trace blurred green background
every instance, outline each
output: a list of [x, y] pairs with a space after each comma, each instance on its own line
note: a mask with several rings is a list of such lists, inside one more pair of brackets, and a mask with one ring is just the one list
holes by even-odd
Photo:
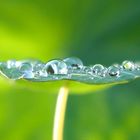
[[[100, 63], [108, 66], [115, 62], [120, 62], [127, 59], [136, 61], [140, 60], [140, 0], [119, 0], [115, 1], [111, 0], [74, 0], [68, 1], [34, 0], [15, 0], [7, 1], [0, 1], [0, 61], [11, 59], [21, 59], [34, 58], [46, 61], [50, 59], [67, 57], [72, 56], [76, 56], [82, 59], [85, 65]], [[140, 140], [140, 79], [125, 85], [119, 85], [110, 89], [98, 92], [88, 91], [81, 95], [74, 92], [69, 97], [66, 116], [64, 136], [64, 140]], [[53, 119], [57, 94], [52, 94], [58, 92], [60, 83], [33, 83], [25, 81], [17, 82], [10, 81], [0, 78], [0, 140], [52, 140], [52, 135]]]

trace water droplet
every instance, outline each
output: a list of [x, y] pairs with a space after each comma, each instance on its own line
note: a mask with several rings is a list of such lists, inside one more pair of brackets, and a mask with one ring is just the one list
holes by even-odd
[[7, 68], [9, 69], [14, 68], [18, 68], [21, 64], [19, 61], [13, 60], [8, 60], [7, 63]]
[[140, 68], [140, 63], [138, 62], [136, 63], [135, 64], [135, 70], [138, 70], [139, 72]]
[[48, 74], [67, 74], [68, 72], [67, 65], [61, 60], [53, 60], [51, 61], [50, 61], [46, 64], [44, 68]]
[[118, 64], [114, 64], [113, 66], [114, 66], [120, 70], [123, 70], [123, 66]]
[[108, 69], [104, 67], [104, 68], [99, 74], [100, 76], [105, 77], [107, 75]]
[[135, 66], [133, 62], [129, 61], [124, 61], [122, 64], [123, 68], [127, 70], [134, 70], [135, 68]]
[[69, 67], [67, 68], [80, 69], [83, 67], [83, 63], [79, 58], [75, 57], [69, 57], [71, 58], [67, 58], [63, 60], [67, 65]]
[[46, 65], [42, 63], [38, 63], [33, 66], [33, 71], [38, 71], [42, 70], [45, 66]]
[[20, 71], [33, 71], [33, 68], [31, 64], [27, 62], [23, 63], [22, 63], [20, 67]]
[[92, 74], [92, 68], [90, 67], [85, 66], [83, 69], [83, 71], [87, 74]]
[[110, 66], [108, 69], [108, 74], [111, 76], [119, 76], [120, 75], [120, 71], [117, 67], [113, 66]]
[[95, 74], [100, 75], [104, 69], [104, 65], [103, 67], [101, 64], [97, 64], [93, 66], [92, 69], [93, 74]]
[[45, 66], [45, 64], [43, 63], [36, 63], [33, 67], [33, 72], [35, 77], [47, 77], [48, 75], [48, 73], [44, 70], [43, 72], [43, 70]]
[[34, 78], [33, 68], [32, 64], [31, 64], [27, 62], [23, 62], [20, 67], [19, 69], [21, 73], [22, 72], [23, 73], [23, 77], [26, 78]]
[[1, 74], [5, 75], [4, 76], [9, 78], [15, 80], [19, 79], [23, 77], [23, 75], [19, 70], [18, 68], [20, 63], [14, 60], [10, 60], [4, 63], [1, 63], [0, 68]]

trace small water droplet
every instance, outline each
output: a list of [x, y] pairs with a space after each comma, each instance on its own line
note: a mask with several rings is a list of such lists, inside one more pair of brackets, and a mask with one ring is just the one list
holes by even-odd
[[138, 70], [139, 72], [140, 68], [140, 63], [138, 62], [136, 63], [135, 64], [135, 70]]
[[111, 76], [119, 76], [120, 75], [120, 71], [117, 67], [113, 66], [110, 66], [108, 69], [108, 74]]
[[93, 66], [92, 69], [93, 74], [100, 75], [105, 68], [103, 68], [105, 67], [100, 64], [97, 64]]
[[92, 69], [89, 65], [89, 67], [85, 66], [83, 69], [83, 71], [87, 74], [92, 74]]
[[19, 61], [13, 60], [8, 60], [7, 63], [7, 68], [9, 69], [14, 68], [18, 68], [21, 64]]
[[33, 66], [33, 71], [38, 71], [43, 70], [43, 69], [45, 66], [45, 64], [43, 63], [38, 63]]
[[45, 77], [49, 75], [46, 73], [46, 71], [43, 71], [43, 70], [45, 66], [45, 64], [41, 62], [35, 62], [37, 63], [33, 62], [35, 63], [31, 65], [33, 65], [33, 69], [34, 77]]
[[23, 77], [23, 75], [19, 70], [18, 68], [20, 64], [18, 61], [12, 60], [10, 60], [4, 63], [1, 63], [0, 68], [1, 74], [5, 75], [4, 76], [9, 78], [15, 80], [19, 79]]
[[23, 63], [22, 63], [20, 67], [20, 71], [33, 71], [33, 68], [31, 64], [27, 62]]
[[105, 77], [107, 74], [108, 70], [105, 66], [104, 68], [99, 74], [100, 76]]
[[68, 68], [77, 69], [81, 69], [83, 67], [83, 63], [79, 58], [75, 57], [69, 57], [71, 58], [67, 58], [63, 60], [66, 64], [67, 64]]
[[46, 64], [44, 68], [48, 74], [67, 74], [68, 72], [67, 65], [61, 60], [53, 60], [51, 61], [50, 61]]
[[114, 64], [113, 66], [114, 66], [120, 70], [123, 70], [123, 66], [118, 64]]
[[23, 77], [26, 78], [34, 78], [33, 68], [32, 64], [28, 63], [29, 62], [25, 62], [23, 63], [22, 63], [19, 69], [21, 73], [22, 72], [23, 73]]
[[135, 68], [135, 66], [133, 62], [131, 61], [124, 61], [122, 64], [123, 68], [127, 70], [134, 70]]

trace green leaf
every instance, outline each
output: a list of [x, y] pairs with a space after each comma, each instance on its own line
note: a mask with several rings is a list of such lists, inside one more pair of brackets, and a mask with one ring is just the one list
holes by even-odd
[[[134, 63], [130, 61], [125, 61], [120, 65], [116, 64], [111, 66], [107, 68], [99, 64], [98, 64], [91, 66], [84, 66], [82, 61], [78, 58], [72, 57], [71, 58], [67, 58], [62, 60], [60, 59], [52, 60], [46, 63], [45, 63], [38, 61], [33, 61], [29, 60], [23, 61], [18, 61], [10, 60], [6, 62], [2, 62], [0, 66], [0, 68], [1, 74], [10, 79], [16, 80], [23, 79], [31, 82], [25, 82], [27, 83], [29, 88], [30, 87], [34, 84], [32, 82], [36, 82], [37, 87], [43, 87], [40, 89], [44, 89], [47, 84], [42, 84], [41, 86], [41, 82], [51, 82], [52, 86], [53, 85], [53, 81], [65, 81], [63, 80], [67, 81], [62, 83], [69, 83], [70, 86], [74, 93], [74, 89], [76, 90], [77, 89], [72, 87], [74, 86], [73, 85], [78, 88], [78, 92], [87, 92], [90, 90], [98, 90], [106, 88], [104, 87], [109, 87], [110, 85], [126, 83], [130, 81], [140, 77], [140, 67], [138, 63]], [[79, 86], [83, 87], [84, 88], [79, 88], [77, 83], [71, 84], [73, 80], [84, 84]], [[56, 82], [57, 88], [61, 87], [59, 83]], [[37, 83], [40, 82], [40, 84]], [[47, 85], [50, 86], [50, 84]]]
[[[99, 0], [77, 1], [50, 1], [38, 0], [34, 1], [30, 0], [17, 0], [11, 1], [7, 0], [0, 3], [0, 60], [17, 59], [39, 58], [44, 61], [47, 61], [52, 58], [61, 58], [69, 56], [78, 56], [88, 65], [97, 63], [104, 64], [107, 66], [115, 62], [120, 62], [127, 59], [134, 60], [140, 60], [140, 48], [139, 29], [140, 21], [139, 17], [140, 13], [140, 0], [126, 1], [112, 1], [108, 0], [104, 1]], [[134, 139], [140, 139], [139, 127], [140, 125], [140, 106], [139, 81], [138, 81], [125, 85], [117, 86], [111, 90], [107, 90], [108, 92], [103, 91], [103, 94], [87, 94], [84, 96], [71, 96], [68, 105], [68, 113], [66, 118], [65, 137], [66, 140], [84, 139], [85, 140], [93, 139], [100, 140], [106, 140], [111, 139], [115, 140]], [[56, 98], [53, 94], [47, 94], [50, 93], [56, 93], [59, 87], [63, 85], [67, 81], [47, 82], [34, 82], [23, 80], [14, 81], [2, 79], [0, 77], [0, 124], [1, 140], [14, 140], [12, 139], [25, 140], [51, 140], [53, 119], [53, 114]], [[98, 91], [91, 88], [98, 89], [103, 86], [83, 84], [76, 82], [70, 82], [71, 93], [83, 92], [84, 93]]]

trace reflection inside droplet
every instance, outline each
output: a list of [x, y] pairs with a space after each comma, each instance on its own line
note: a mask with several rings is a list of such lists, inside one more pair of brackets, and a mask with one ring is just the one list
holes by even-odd
[[110, 66], [108, 69], [108, 74], [111, 76], [119, 76], [120, 75], [120, 71], [117, 67], [113, 66]]
[[55, 66], [49, 65], [48, 66], [46, 69], [47, 73], [50, 74], [59, 74], [56, 72], [58, 71], [54, 69], [58, 69], [53, 67]]

